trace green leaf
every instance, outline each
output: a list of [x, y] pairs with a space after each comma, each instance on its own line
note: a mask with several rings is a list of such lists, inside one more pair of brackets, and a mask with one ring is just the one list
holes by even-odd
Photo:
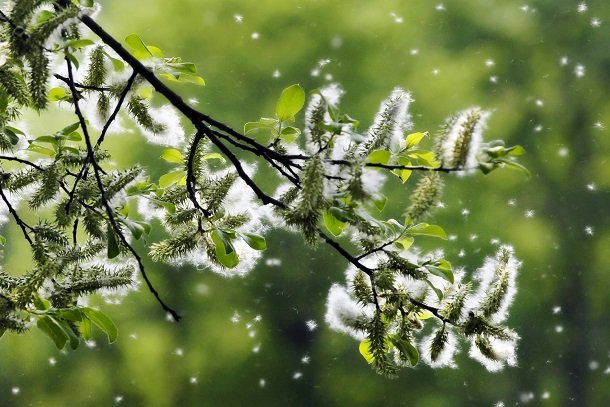
[[66, 48], [65, 50], [65, 55], [75, 67], [78, 71], [78, 69], [80, 65], [79, 61], [74, 54], [70, 53]]
[[218, 260], [224, 267], [230, 268], [234, 268], [239, 264], [239, 260], [230, 239], [228, 239], [225, 233], [218, 229], [214, 229], [211, 234], [211, 239], [214, 244], [215, 248], [215, 253]]
[[51, 101], [61, 101], [66, 99], [67, 98], [67, 94], [65, 89], [61, 87], [54, 87], [56, 88], [51, 88], [48, 93], [48, 100]]
[[81, 308], [81, 309], [85, 316], [107, 335], [109, 343], [115, 342], [118, 336], [118, 330], [116, 326], [112, 321], [106, 314], [101, 311], [92, 308], [86, 307]]
[[80, 122], [75, 122], [65, 127], [61, 130], [59, 132], [60, 135], [65, 135], [63, 136], [70, 134], [74, 132], [80, 128]]
[[118, 72], [122, 72], [123, 71], [125, 66], [124, 62], [119, 59], [115, 58], [110, 55], [105, 51], [103, 51], [105, 56], [110, 60], [113, 66], [114, 70]]
[[137, 94], [144, 99], [149, 100], [151, 100], [153, 96], [154, 92], [154, 88], [150, 86], [142, 86], [137, 89]]
[[359, 347], [359, 351], [368, 364], [372, 364], [374, 362], [375, 358], [370, 349], [370, 340], [367, 338], [360, 342]]
[[28, 150], [34, 152], [51, 157], [55, 157], [55, 151], [35, 144], [30, 144], [27, 149]]
[[415, 239], [412, 237], [405, 237], [398, 240], [394, 243], [399, 249], [403, 250], [407, 250], [411, 247], [414, 242]]
[[435, 168], [440, 166], [440, 162], [438, 162], [434, 153], [430, 151], [422, 150], [413, 150], [408, 153], [409, 157], [417, 160], [423, 165]]
[[429, 133], [416, 132], [418, 133], [413, 133], [408, 135], [406, 138], [406, 148], [408, 149], [413, 147], [419, 144], [423, 138], [427, 136], [428, 134]]
[[160, 73], [159, 76], [171, 81], [175, 82], [184, 83], [192, 83], [201, 86], [205, 86], [205, 80], [200, 76], [185, 73], [177, 74], [164, 73]]
[[21, 135], [25, 136], [25, 133], [19, 129], [11, 126], [6, 125], [8, 126], [5, 126], [5, 130], [7, 129], [11, 131], [12, 132], [17, 135]]
[[332, 206], [328, 210], [334, 217], [340, 221], [345, 223], [352, 222], [356, 219], [355, 218], [353, 214], [343, 209], [336, 207]]
[[423, 235], [437, 237], [442, 239], [447, 240], [447, 234], [440, 226], [427, 224], [428, 223], [420, 223], [406, 229], [405, 233], [411, 235]]
[[394, 336], [390, 338], [394, 345], [399, 351], [401, 353], [408, 359], [412, 366], [416, 366], [418, 363], [420, 358], [419, 353], [417, 349], [410, 341]]
[[87, 316], [83, 314], [84, 316], [81, 321], [79, 325], [79, 329], [84, 340], [90, 340], [92, 337], [92, 326], [91, 321]]
[[276, 119], [262, 118], [261, 120], [254, 122], [247, 122], [244, 126], [244, 134], [246, 134], [254, 130], [263, 128], [270, 129], [274, 127], [277, 123], [278, 122]]
[[54, 318], [45, 315], [37, 319], [37, 327], [46, 334], [53, 340], [55, 344], [58, 349], [63, 349], [65, 345], [69, 339], [67, 332], [63, 328]]
[[218, 153], [209, 153], [205, 155], [204, 154], [203, 159], [208, 160], [212, 160], [217, 159], [223, 162], [227, 161], [226, 160], [224, 156]]
[[69, 339], [70, 345], [70, 347], [74, 350], [78, 348], [80, 341], [79, 337], [78, 337], [72, 329], [72, 328], [68, 323], [67, 321], [63, 320], [58, 320], [59, 323], [67, 334]]
[[379, 193], [380, 194], [375, 194], [372, 199], [375, 206], [379, 211], [383, 211], [388, 201], [388, 197], [384, 195]]
[[439, 301], [442, 301], [443, 297], [443, 294], [441, 290], [436, 287], [427, 279], [425, 279], [426, 282], [436, 295]]
[[38, 295], [36, 295], [33, 300], [35, 308], [38, 310], [44, 311], [50, 309], [51, 307], [51, 303], [47, 300], [43, 298]]
[[164, 160], [168, 162], [180, 164], [184, 164], [184, 160], [182, 154], [179, 150], [171, 148], [163, 151], [160, 157], [164, 159]]
[[13, 131], [6, 127], [3, 130], [4, 134], [6, 135], [9, 140], [9, 141], [13, 146], [19, 143], [19, 138]]
[[130, 46], [133, 51], [133, 55], [139, 60], [143, 60], [152, 58], [153, 54], [150, 50], [138, 35], [134, 34], [131, 34], [125, 38], [125, 42]]
[[34, 141], [39, 142], [53, 144], [51, 145], [57, 146], [58, 144], [58, 139], [52, 136], [39, 136], [41, 137], [37, 137]]
[[339, 236], [343, 231], [345, 227], [346, 223], [336, 218], [328, 209], [323, 212], [323, 221], [325, 226], [333, 236]]
[[71, 141], [78, 142], [82, 140], [81, 134], [75, 131], [66, 136], [65, 139]]
[[523, 172], [524, 173], [530, 178], [531, 174], [529, 170], [524, 166], [514, 161], [507, 159], [500, 159], [499, 161], [501, 162], [511, 169], [512, 169]]
[[182, 179], [186, 177], [186, 171], [182, 170], [178, 170], [162, 175], [159, 179], [159, 186], [162, 188], [166, 188], [176, 183], [180, 184]]
[[265, 238], [257, 234], [243, 232], [239, 234], [242, 238], [252, 249], [261, 251], [266, 249], [267, 247]]
[[57, 313], [57, 317], [63, 319], [76, 322], [79, 322], [83, 320], [83, 314], [79, 308], [67, 308], [61, 310]]
[[119, 244], [118, 246], [117, 237], [109, 221], [107, 227], [107, 241], [108, 239], [107, 257], [110, 259], [117, 257], [120, 253]]
[[197, 72], [196, 66], [194, 63], [190, 62], [169, 62], [164, 65], [172, 71], [174, 71], [187, 74], [193, 74]]
[[515, 156], [519, 156], [525, 154], [526, 152], [525, 148], [524, 148], [520, 145], [516, 145], [507, 149], [507, 153], [510, 155]]
[[143, 234], [148, 234], [150, 231], [150, 225], [144, 222], [132, 221], [128, 219], [122, 219], [122, 221], [127, 227], [130, 231], [135, 239], [138, 240], [142, 237]]
[[155, 57], [162, 58], [163, 56], [163, 51], [159, 48], [155, 46], [151, 45], [146, 45], [147, 48], [150, 53]]
[[453, 284], [454, 282], [454, 277], [451, 265], [448, 261], [443, 259], [436, 263], [430, 265], [426, 265], [425, 268], [432, 274], [442, 278]]
[[5, 236], [1, 235], [0, 236], [0, 244], [1, 246], [5, 246], [7, 242], [7, 240]]
[[284, 89], [277, 103], [275, 111], [277, 118], [281, 121], [291, 120], [303, 107], [305, 100], [305, 92], [297, 83]]
[[[403, 184], [408, 180], [411, 175], [413, 171], [409, 169], [397, 169], [392, 172], [400, 178]], [[408, 157], [400, 156], [397, 163], [403, 166], [411, 166], [412, 164], [409, 158]]]
[[301, 133], [300, 129], [290, 126], [286, 126], [288, 127], [283, 128], [280, 134], [280, 139], [288, 143], [293, 143]]
[[66, 46], [78, 49], [93, 45], [95, 44], [92, 40], [88, 39], [77, 39], [75, 40], [71, 40], [66, 43]]
[[368, 155], [366, 161], [369, 163], [382, 164], [386, 164], [390, 161], [391, 154], [389, 151], [385, 150], [374, 150]]

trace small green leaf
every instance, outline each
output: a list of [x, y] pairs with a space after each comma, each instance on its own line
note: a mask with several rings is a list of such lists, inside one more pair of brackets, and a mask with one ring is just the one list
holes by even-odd
[[293, 143], [301, 133], [300, 129], [290, 126], [286, 126], [288, 127], [283, 128], [280, 134], [280, 139], [288, 143]]
[[450, 267], [449, 269], [433, 265], [426, 265], [425, 268], [432, 274], [442, 278], [453, 284], [454, 282], [454, 276]]
[[239, 264], [239, 260], [232, 244], [225, 234], [219, 229], [214, 229], [210, 236], [215, 247], [215, 253], [218, 260], [224, 267], [230, 268], [234, 268]]
[[107, 241], [108, 239], [107, 257], [110, 259], [117, 257], [120, 253], [119, 244], [118, 246], [117, 237], [109, 221], [107, 227]]
[[423, 235], [437, 237], [442, 239], [447, 240], [447, 234], [440, 226], [427, 224], [428, 223], [420, 223], [410, 227], [406, 229], [405, 233], [411, 235]]
[[205, 86], [205, 80], [201, 77], [196, 75], [188, 74], [179, 74], [161, 73], [158, 75], [164, 78], [173, 82], [186, 83], [192, 83], [201, 86]]
[[182, 179], [186, 177], [186, 171], [182, 170], [178, 170], [162, 175], [159, 179], [159, 186], [162, 188], [166, 188], [177, 183], [180, 185]]
[[37, 137], [34, 141], [39, 142], [53, 144], [51, 145], [57, 146], [58, 144], [58, 139], [52, 136], [39, 136], [41, 137]]
[[270, 129], [274, 127], [276, 125], [277, 121], [276, 119], [266, 119], [264, 118], [259, 121], [253, 122], [247, 122], [244, 126], [244, 134], [246, 134], [252, 131], [263, 128]]
[[429, 287], [433, 290], [437, 297], [439, 301], [442, 301], [443, 297], [443, 294], [441, 290], [436, 287], [427, 279], [425, 279], [425, 280]]
[[422, 150], [412, 150], [414, 151], [409, 151], [408, 156], [413, 159], [417, 160], [423, 165], [435, 168], [440, 166], [440, 162], [438, 162], [434, 153], [430, 151]]
[[212, 160], [217, 159], [223, 162], [227, 161], [226, 160], [225, 157], [218, 153], [209, 153], [203, 156], [204, 161], [205, 160]]
[[67, 97], [67, 93], [65, 89], [61, 87], [54, 87], [56, 88], [51, 88], [48, 92], [48, 100], [51, 101], [61, 101], [66, 99]]
[[66, 49], [65, 50], [65, 55], [75, 67], [78, 71], [80, 64], [80, 62], [79, 61], [74, 54], [73, 54]]
[[47, 300], [37, 295], [35, 295], [33, 300], [35, 308], [38, 310], [44, 311], [50, 309], [51, 307], [51, 303]]
[[75, 40], [71, 40], [66, 43], [66, 46], [71, 47], [77, 49], [83, 48], [89, 46], [94, 45], [93, 41], [89, 39], [77, 39]]
[[63, 349], [69, 338], [67, 333], [57, 321], [53, 318], [46, 315], [41, 317], [37, 321], [37, 327], [46, 334], [53, 340], [55, 344], [58, 349]]
[[525, 154], [526, 152], [525, 148], [524, 148], [520, 145], [516, 145], [507, 149], [507, 153], [510, 155], [515, 156], [519, 156]]
[[367, 338], [360, 342], [359, 347], [359, 351], [368, 364], [372, 364], [374, 362], [375, 358], [370, 349], [370, 340]]
[[408, 149], [413, 147], [419, 144], [423, 138], [427, 136], [428, 134], [429, 133], [416, 132], [418, 133], [413, 133], [408, 135], [406, 138], [406, 148]]
[[163, 56], [163, 51], [159, 48], [155, 46], [151, 45], [146, 45], [146, 47], [151, 54], [155, 57], [162, 58]]
[[325, 226], [333, 236], [339, 236], [343, 231], [345, 227], [346, 223], [336, 218], [328, 209], [323, 212], [323, 221]]
[[118, 336], [118, 330], [116, 326], [110, 318], [106, 314], [101, 311], [91, 308], [87, 307], [83, 307], [81, 310], [89, 320], [99, 328], [107, 335], [109, 343], [115, 342]]
[[332, 206], [328, 210], [335, 218], [344, 223], [353, 222], [355, 219], [354, 215], [347, 211], [343, 209], [336, 207]]
[[261, 251], [266, 249], [267, 247], [265, 238], [257, 234], [243, 232], [239, 234], [242, 238], [252, 249]]
[[423, 320], [429, 319], [435, 316], [434, 315], [434, 314], [428, 310], [422, 309], [424, 310], [421, 310], [416, 313], [418, 319]]
[[511, 169], [512, 169], [523, 172], [524, 173], [530, 178], [531, 174], [529, 170], [524, 166], [514, 161], [507, 159], [499, 159], [501, 160], [498, 160]]
[[399, 338], [399, 337], [394, 336], [390, 338], [394, 345], [398, 350], [401, 353], [408, 359], [412, 366], [416, 366], [419, 361], [419, 353], [417, 349], [410, 341]]
[[[135, 239], [138, 240], [142, 237], [142, 235], [146, 233], [146, 229], [142, 223], [143, 222], [135, 222], [128, 219], [122, 219], [122, 221], [127, 227], [130, 231]], [[148, 228], [150, 231], [150, 224]]]
[[92, 328], [91, 321], [87, 316], [83, 314], [84, 316], [81, 321], [79, 325], [79, 329], [84, 340], [89, 341], [92, 337]]
[[70, 134], [74, 132], [80, 128], [80, 122], [75, 122], [65, 127], [61, 130], [59, 132], [60, 135], [65, 135], [63, 136]]
[[395, 242], [395, 246], [402, 250], [407, 250], [411, 247], [414, 242], [415, 239], [412, 237], [405, 237], [400, 239]]
[[72, 329], [68, 322], [64, 320], [59, 320], [58, 322], [67, 334], [69, 339], [70, 345], [70, 347], [74, 350], [78, 348], [80, 342], [79, 338]]
[[368, 156], [366, 160], [369, 163], [382, 164], [384, 165], [388, 163], [392, 154], [389, 151], [385, 150], [373, 150]]
[[3, 130], [4, 134], [6, 135], [9, 140], [9, 141], [13, 146], [19, 143], [19, 137], [10, 129], [9, 129], [7, 125]]
[[153, 54], [139, 36], [135, 34], [131, 34], [125, 38], [125, 42], [132, 48], [134, 57], [135, 57], [139, 60], [143, 60], [152, 58]]
[[115, 71], [119, 72], [123, 71], [125, 66], [124, 62], [119, 59], [115, 58], [110, 55], [105, 51], [103, 51], [106, 56], [111, 62]]
[[30, 144], [27, 149], [28, 150], [34, 152], [51, 157], [55, 157], [55, 151], [35, 144]]
[[57, 317], [63, 319], [76, 322], [79, 322], [83, 320], [83, 314], [79, 308], [67, 308], [61, 310], [57, 313]]
[[388, 197], [382, 194], [375, 194], [372, 199], [375, 206], [379, 211], [383, 211], [388, 201]]
[[179, 150], [171, 148], [163, 151], [160, 157], [164, 159], [164, 160], [168, 162], [180, 164], [184, 164], [184, 160], [182, 154]]
[[7, 240], [5, 236], [1, 235], [0, 236], [0, 244], [1, 246], [5, 246], [7, 242]]
[[305, 93], [299, 84], [294, 84], [284, 89], [280, 97], [276, 106], [275, 112], [279, 120], [282, 121], [293, 119], [296, 114], [302, 109], [305, 101]]
[[10, 126], [6, 125], [8, 126], [5, 126], [5, 129], [9, 129], [12, 132], [17, 135], [25, 135], [25, 133], [17, 128]]
[[169, 62], [165, 64], [165, 67], [169, 68], [170, 70], [182, 73], [193, 74], [197, 72], [196, 66], [194, 63], [190, 62]]

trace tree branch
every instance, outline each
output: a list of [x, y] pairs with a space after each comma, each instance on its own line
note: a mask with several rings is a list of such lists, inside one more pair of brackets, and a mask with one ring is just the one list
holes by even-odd
[[137, 261], [140, 273], [145, 281], [149, 289], [163, 309], [171, 315], [176, 322], [182, 319], [178, 313], [164, 302], [150, 280], [145, 270], [141, 257], [129, 243], [115, 220], [113, 211], [105, 196], [105, 189], [101, 178], [99, 165], [96, 160], [94, 154], [94, 150], [84, 117], [80, 109], [77, 97], [77, 90], [74, 83], [71, 61], [66, 57], [66, 61], [69, 77], [69, 84], [74, 100], [74, 109], [80, 123], [81, 128], [83, 132], [87, 148], [89, 159], [93, 168], [97, 184], [101, 197], [101, 202], [105, 208], [108, 219], [114, 231], [120, 239], [123, 244]]

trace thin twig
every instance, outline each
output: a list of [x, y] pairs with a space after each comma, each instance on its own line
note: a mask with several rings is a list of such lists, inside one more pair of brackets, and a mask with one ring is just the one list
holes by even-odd
[[137, 261], [140, 273], [145, 281], [149, 289], [163, 309], [171, 315], [176, 322], [182, 319], [178, 313], [164, 302], [150, 280], [146, 272], [141, 258], [134, 248], [130, 245], [122, 231], [115, 220], [113, 211], [105, 196], [105, 191], [100, 173], [99, 165], [95, 159], [94, 155], [94, 151], [88, 131], [85, 119], [80, 109], [78, 101], [76, 98], [77, 90], [74, 85], [72, 67], [71, 61], [66, 57], [66, 62], [70, 81], [69, 85], [74, 99], [74, 109], [83, 131], [88, 153], [94, 173], [99, 191], [101, 195], [101, 201], [106, 211], [108, 218], [113, 230], [120, 239], [123, 244]]
[[0, 195], [6, 206], [18, 225], [21, 229], [25, 238], [31, 247], [33, 243], [28, 233], [28, 229], [33, 231], [33, 228], [26, 224], [20, 217], [7, 198], [1, 185], [0, 186]]

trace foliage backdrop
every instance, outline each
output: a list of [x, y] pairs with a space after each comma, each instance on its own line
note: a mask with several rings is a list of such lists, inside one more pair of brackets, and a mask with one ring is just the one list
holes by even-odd
[[[201, 109], [237, 127], [272, 110], [280, 90], [296, 81], [309, 90], [337, 80], [347, 92], [343, 107], [367, 124], [381, 100], [397, 85], [413, 91], [416, 130], [431, 130], [447, 115], [472, 104], [494, 109], [487, 135], [525, 146], [529, 154], [523, 161], [533, 173], [530, 179], [508, 171], [447, 182], [445, 205], [435, 216], [456, 239], [445, 244], [447, 256], [472, 271], [495, 249], [492, 239], [512, 243], [523, 264], [511, 324], [523, 337], [519, 351], [520, 366], [493, 375], [465, 357], [458, 357], [459, 370], [432, 370], [426, 367], [403, 371], [399, 380], [389, 381], [373, 373], [358, 353], [356, 342], [323, 326], [324, 304], [330, 284], [343, 280], [345, 265], [322, 246], [316, 251], [304, 247], [299, 237], [284, 233], [271, 234], [265, 260], [245, 279], [226, 280], [203, 270], [148, 265], [159, 288], [186, 318], [178, 324], [167, 322], [151, 297], [143, 290], [122, 300], [121, 305], [104, 305], [119, 327], [121, 339], [111, 346], [100, 340], [97, 346], [60, 354], [41, 333], [24, 336], [6, 335], [0, 343], [0, 399], [2, 406], [41, 405], [140, 406], [205, 405], [351, 405], [460, 406], [526, 403], [551, 406], [604, 405], [610, 402], [608, 331], [610, 247], [607, 208], [610, 185], [610, 102], [607, 96], [610, 70], [610, 11], [603, 0], [580, 2], [564, 0], [512, 1], [472, 0], [444, 4], [424, 0], [384, 1], [261, 0], [256, 2], [209, 0], [125, 2], [105, 0], [100, 19], [118, 39], [136, 32], [148, 43], [197, 63], [208, 84], [203, 89], [175, 88], [186, 97], [198, 98]], [[159, 149], [129, 135], [111, 140], [123, 152], [114, 158], [131, 163], [160, 153]], [[18, 266], [25, 248], [9, 247], [4, 254], [7, 269]], [[406, 205], [409, 191], [390, 191], [398, 204], [387, 212], [400, 214]], [[4, 234], [18, 232], [14, 224], [7, 225]], [[166, 168], [149, 168], [154, 177]], [[307, 320], [318, 324], [315, 330], [307, 327]]]

